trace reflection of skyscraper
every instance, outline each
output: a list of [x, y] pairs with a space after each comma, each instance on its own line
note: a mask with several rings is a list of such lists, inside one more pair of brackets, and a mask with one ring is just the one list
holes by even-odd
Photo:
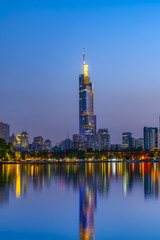
[[90, 186], [86, 183], [85, 183], [81, 186], [80, 191], [80, 240], [92, 240], [94, 236], [94, 211], [96, 203], [96, 195], [95, 186]]
[[85, 64], [85, 53], [83, 50], [83, 75], [82, 73], [79, 77], [79, 132], [83, 137], [87, 137], [96, 133], [96, 117], [94, 114], [94, 109], [93, 90], [93, 83], [90, 82], [90, 78], [88, 75], [88, 66], [89, 65]]

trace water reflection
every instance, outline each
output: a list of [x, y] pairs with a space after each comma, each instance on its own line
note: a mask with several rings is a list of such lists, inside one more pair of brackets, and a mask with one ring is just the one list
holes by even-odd
[[159, 185], [160, 163], [153, 163], [147, 162], [145, 163], [96, 163], [66, 164], [62, 165], [60, 164], [50, 165], [8, 164], [0, 165], [0, 203], [7, 202], [12, 191], [19, 200], [22, 196], [26, 196], [30, 186], [32, 184], [35, 190], [41, 190], [52, 182], [53, 179], [60, 183], [64, 190], [70, 186], [75, 190], [79, 192], [79, 240], [87, 239], [94, 239], [94, 233], [95, 223], [94, 218], [97, 201], [97, 195], [104, 197], [109, 195], [112, 181], [116, 180], [120, 182], [122, 187], [121, 189], [125, 197], [138, 185], [144, 193], [144, 199], [153, 198], [158, 199], [159, 193]]

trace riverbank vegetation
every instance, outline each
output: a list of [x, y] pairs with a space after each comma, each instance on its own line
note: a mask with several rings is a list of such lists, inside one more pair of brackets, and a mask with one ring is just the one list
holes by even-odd
[[11, 143], [6, 143], [4, 139], [0, 139], [0, 159], [1, 161], [5, 161], [34, 160], [43, 160], [41, 159], [48, 160], [53, 159], [60, 160], [64, 159], [67, 160], [74, 160], [78, 159], [87, 160], [111, 160], [115, 159], [122, 160], [142, 160], [149, 159], [147, 160], [160, 158], [160, 150], [155, 148], [156, 149], [148, 150], [144, 151], [140, 149], [117, 151], [110, 151], [106, 150], [98, 151], [93, 151], [92, 149], [88, 149], [87, 152], [80, 150], [71, 149], [57, 152], [49, 152], [45, 151], [37, 152], [39, 151], [33, 152], [33, 153], [28, 150], [22, 151], [17, 151], [13, 146]]

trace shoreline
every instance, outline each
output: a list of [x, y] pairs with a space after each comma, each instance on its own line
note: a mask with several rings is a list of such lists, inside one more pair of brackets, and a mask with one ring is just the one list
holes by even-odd
[[71, 164], [76, 164], [93, 163], [144, 163], [148, 162], [153, 163], [160, 162], [160, 159], [155, 159], [157, 160], [152, 159], [150, 160], [145, 159], [147, 160], [73, 160], [65, 161], [67, 160], [62, 161], [46, 160], [30, 160], [22, 161], [24, 160], [14, 161], [0, 161], [0, 163], [1, 165], [6, 164], [34, 164], [45, 165], [52, 164], [50, 165], [56, 164], [60, 165]]

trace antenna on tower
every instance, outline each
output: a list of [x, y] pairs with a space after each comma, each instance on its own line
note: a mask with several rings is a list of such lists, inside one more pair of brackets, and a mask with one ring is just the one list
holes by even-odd
[[83, 47], [83, 64], [85, 64], [85, 49]]

